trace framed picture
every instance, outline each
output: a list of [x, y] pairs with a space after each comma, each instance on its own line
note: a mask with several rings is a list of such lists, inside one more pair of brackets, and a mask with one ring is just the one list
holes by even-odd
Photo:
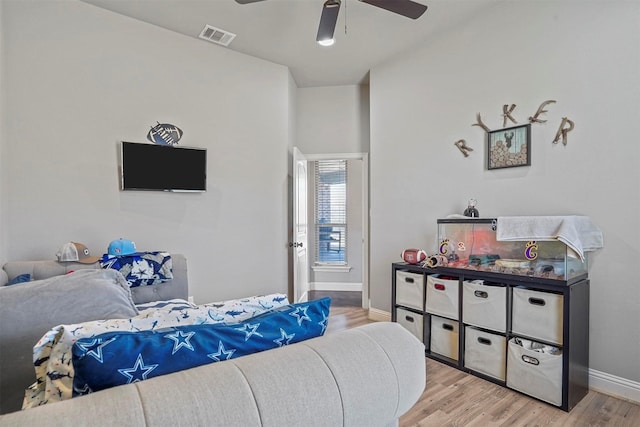
[[488, 158], [488, 170], [494, 169], [524, 166], [530, 166], [530, 155], [531, 151], [530, 136], [531, 123], [497, 130], [488, 132], [488, 144], [487, 148]]

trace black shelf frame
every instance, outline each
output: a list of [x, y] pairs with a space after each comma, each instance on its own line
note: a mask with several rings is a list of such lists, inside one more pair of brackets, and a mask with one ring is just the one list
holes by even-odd
[[[563, 316], [562, 371], [562, 403], [560, 409], [569, 412], [588, 392], [589, 348], [589, 291], [590, 283], [586, 274], [574, 277], [569, 280], [559, 280], [446, 267], [429, 268], [421, 265], [400, 262], [392, 264], [392, 321], [397, 322], [397, 308], [401, 308], [423, 316], [423, 341], [425, 345], [425, 356], [432, 359], [502, 386], [507, 387], [506, 382], [480, 373], [464, 366], [465, 325], [463, 315], [463, 298], [462, 285], [465, 280], [482, 280], [507, 286], [506, 311], [506, 334], [472, 325], [475, 328], [494, 334], [504, 336], [507, 342], [516, 336], [556, 346], [559, 344], [546, 342], [537, 338], [512, 333], [513, 287], [519, 287], [563, 295]], [[456, 360], [431, 352], [430, 347], [431, 314], [425, 311], [427, 276], [436, 274], [458, 277], [458, 319], [448, 319], [458, 323], [459, 354]], [[423, 311], [397, 304], [396, 299], [396, 271], [404, 271], [423, 275]], [[492, 220], [479, 219], [478, 222], [491, 222]]]

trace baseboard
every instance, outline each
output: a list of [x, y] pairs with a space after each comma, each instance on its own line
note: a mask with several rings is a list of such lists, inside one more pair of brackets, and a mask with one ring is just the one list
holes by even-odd
[[[640, 382], [630, 380], [592, 369], [589, 369], [589, 389], [617, 398], [635, 403], [640, 405]], [[368, 319], [375, 321], [391, 321], [391, 314], [382, 310], [371, 308], [368, 311]]]
[[369, 308], [368, 313], [368, 318], [369, 320], [385, 322], [391, 321], [391, 313], [381, 310], [373, 308]]
[[352, 283], [330, 282], [309, 282], [310, 290], [319, 291], [353, 291], [357, 292], [362, 291], [362, 283]]
[[593, 369], [589, 369], [589, 388], [592, 390], [618, 398], [636, 403], [640, 403], [640, 383], [599, 371]]

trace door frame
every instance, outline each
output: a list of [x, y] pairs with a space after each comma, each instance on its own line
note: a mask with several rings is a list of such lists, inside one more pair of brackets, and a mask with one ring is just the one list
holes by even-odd
[[[294, 303], [308, 301], [309, 281], [308, 242], [308, 211], [309, 207], [308, 188], [309, 171], [308, 168], [309, 162], [306, 155], [300, 151], [297, 147], [293, 147], [293, 191], [292, 198], [293, 200], [292, 209], [293, 226], [290, 247], [292, 246], [293, 283], [292, 296]], [[300, 183], [300, 166], [304, 164], [304, 170], [303, 174], [304, 182]], [[299, 206], [304, 206], [304, 212], [300, 211]], [[300, 191], [301, 186], [305, 190], [303, 195]]]
[[[362, 228], [363, 232], [362, 243], [362, 300], [361, 305], [363, 309], [370, 309], [369, 270], [369, 236], [370, 232], [369, 227], [369, 174], [368, 153], [342, 153], [320, 154], [305, 154], [307, 162], [322, 160], [362, 160], [362, 192], [361, 196], [362, 212]], [[310, 206], [313, 202], [312, 197], [307, 200]]]

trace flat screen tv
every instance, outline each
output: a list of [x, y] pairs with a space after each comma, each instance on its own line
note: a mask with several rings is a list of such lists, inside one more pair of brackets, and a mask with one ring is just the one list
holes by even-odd
[[121, 144], [121, 155], [122, 163], [121, 176], [122, 190], [141, 190], [187, 192], [206, 192], [206, 149], [169, 146], [143, 143], [122, 142]]

